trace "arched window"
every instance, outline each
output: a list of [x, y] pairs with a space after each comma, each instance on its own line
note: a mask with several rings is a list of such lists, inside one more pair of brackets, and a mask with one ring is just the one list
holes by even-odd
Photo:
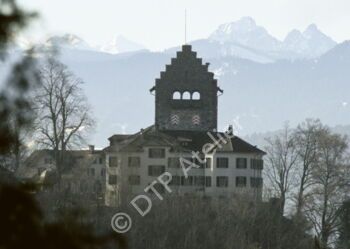
[[193, 92], [192, 97], [193, 100], [200, 100], [200, 93], [196, 91], [197, 92]]
[[172, 98], [176, 100], [182, 99], [181, 98], [181, 93], [179, 91], [175, 91], [173, 94]]
[[190, 100], [191, 99], [191, 95], [190, 92], [186, 91], [183, 93], [182, 99], [185, 100]]

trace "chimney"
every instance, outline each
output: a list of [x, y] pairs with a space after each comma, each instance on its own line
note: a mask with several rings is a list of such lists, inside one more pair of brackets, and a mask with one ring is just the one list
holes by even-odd
[[89, 150], [92, 154], [93, 153], [95, 148], [94, 149], [94, 145], [89, 145], [88, 148], [89, 146]]
[[233, 135], [233, 126], [231, 125], [228, 126], [227, 134], [231, 136]]

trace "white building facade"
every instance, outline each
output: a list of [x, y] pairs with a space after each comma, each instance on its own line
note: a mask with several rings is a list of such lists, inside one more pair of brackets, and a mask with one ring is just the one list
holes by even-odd
[[[206, 197], [234, 197], [240, 194], [244, 194], [253, 200], [260, 201], [262, 194], [262, 188], [263, 152], [252, 146], [246, 151], [226, 150], [229, 146], [242, 144], [249, 145], [239, 138], [235, 137], [226, 145], [212, 153], [207, 155], [201, 154], [199, 161], [193, 155], [188, 141], [186, 146], [180, 144], [175, 137], [172, 141], [175, 144], [154, 144], [155, 141], [159, 142], [160, 138], [156, 136], [156, 132], [153, 126], [140, 133], [131, 136], [121, 147], [116, 146], [112, 146], [105, 150], [107, 166], [106, 205], [118, 205], [125, 201], [129, 201], [139, 194], [148, 194], [150, 197], [155, 196], [152, 190], [146, 191], [144, 189], [165, 172], [171, 173], [172, 180], [168, 185], [172, 192], [170, 194], [159, 182], [154, 186], [161, 195], [190, 195], [194, 194]], [[188, 160], [181, 164], [180, 158]], [[192, 161], [194, 165], [187, 164], [187, 161]], [[185, 169], [188, 176], [186, 178]], [[151, 138], [148, 136], [152, 134]]]

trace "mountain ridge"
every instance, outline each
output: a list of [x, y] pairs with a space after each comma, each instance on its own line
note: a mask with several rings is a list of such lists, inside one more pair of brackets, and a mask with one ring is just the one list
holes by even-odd
[[[283, 59], [292, 60], [317, 58], [338, 44], [333, 39], [322, 32], [318, 28], [315, 24], [311, 24], [302, 32], [296, 29], [291, 30], [283, 40], [279, 40], [268, 32], [266, 28], [257, 24], [252, 17], [243, 17], [239, 20], [219, 25], [217, 29], [213, 31], [209, 37], [191, 41], [190, 44], [195, 44], [200, 52], [207, 57], [223, 57], [230, 56], [237, 57], [263, 63], [268, 63]], [[119, 54], [127, 52], [135, 52], [141, 50], [148, 50], [145, 46], [119, 35], [115, 37], [109, 42], [103, 45], [96, 46], [92, 46], [76, 35], [70, 34], [66, 34], [61, 36], [56, 36], [50, 37], [42, 43], [42, 46], [51, 47], [55, 45], [68, 48], [86, 50], [90, 50], [114, 54]], [[171, 53], [178, 49], [178, 47], [164, 49], [164, 53]], [[27, 44], [31, 44], [22, 40], [18, 44]]]

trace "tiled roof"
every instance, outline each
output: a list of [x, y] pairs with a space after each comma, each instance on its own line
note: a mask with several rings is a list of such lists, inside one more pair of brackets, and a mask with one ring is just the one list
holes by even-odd
[[[106, 148], [105, 151], [140, 151], [145, 146], [166, 146], [170, 147], [174, 150], [189, 151], [202, 151], [202, 146], [209, 143], [213, 144], [213, 140], [210, 136], [217, 139], [220, 137], [225, 137], [225, 133], [221, 132], [210, 132], [210, 135], [206, 132], [202, 131], [160, 131], [154, 128], [156, 126], [151, 126], [133, 135], [125, 135], [122, 140], [120, 136], [118, 142], [112, 143], [112, 145]], [[241, 153], [248, 153], [265, 154], [265, 152], [236, 136], [232, 136], [234, 137], [227, 139], [227, 143], [219, 143], [222, 147], [217, 149], [218, 153], [226, 152]], [[114, 138], [121, 135], [115, 135], [110, 138], [110, 142]]]
[[[149, 128], [143, 129], [139, 132], [131, 135], [124, 135], [123, 140], [121, 135], [115, 135], [109, 138], [111, 145], [104, 149], [104, 151], [122, 151], [127, 152], [138, 151], [142, 150], [144, 146], [162, 146], [175, 147], [177, 140], [164, 133], [159, 132], [155, 130], [154, 126], [150, 126]], [[118, 140], [114, 139], [118, 136]]]
[[[181, 138], [186, 138], [190, 140], [185, 147], [192, 151], [201, 151], [203, 146], [208, 143], [214, 143], [213, 139], [210, 136], [219, 141], [220, 137], [225, 138], [225, 132], [210, 132], [210, 135], [208, 132], [196, 131], [166, 131], [164, 132], [178, 139]], [[219, 143], [222, 147], [217, 149], [217, 153], [223, 152], [246, 153], [250, 153], [265, 154], [265, 152], [254, 146], [245, 141], [236, 135], [231, 138], [227, 138], [227, 143]]]

